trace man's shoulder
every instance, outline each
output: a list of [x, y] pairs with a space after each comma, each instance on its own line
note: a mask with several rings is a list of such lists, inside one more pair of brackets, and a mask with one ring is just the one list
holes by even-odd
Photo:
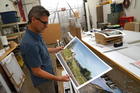
[[30, 35], [28, 31], [27, 30], [22, 38], [21, 42], [24, 43], [26, 43], [29, 44], [27, 43], [31, 44], [29, 43], [34, 44], [35, 42], [35, 41], [33, 37], [32, 38], [31, 33]]
[[30, 52], [35, 50], [38, 51], [39, 49], [38, 44], [37, 43], [27, 42], [21, 42], [20, 45], [20, 50], [23, 54], [27, 53], [31, 53]]
[[33, 47], [37, 45], [37, 43], [34, 39], [33, 37], [32, 39], [32, 36], [26, 32], [25, 33], [20, 43], [20, 47], [24, 47], [28, 48]]

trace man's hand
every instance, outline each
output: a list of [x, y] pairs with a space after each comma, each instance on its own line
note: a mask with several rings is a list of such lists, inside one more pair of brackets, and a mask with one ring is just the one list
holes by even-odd
[[60, 47], [52, 48], [48, 48], [48, 51], [51, 53], [56, 53], [62, 50], [63, 50], [64, 47], [62, 46]]
[[70, 79], [68, 75], [64, 75], [66, 76], [58, 76], [59, 81], [68, 82]]
[[62, 50], [63, 50], [64, 47], [62, 46], [60, 47], [56, 47], [56, 53]]
[[47, 72], [43, 70], [39, 67], [35, 68], [32, 68], [32, 70], [33, 74], [39, 77], [41, 77], [47, 79], [55, 80], [59, 81], [66, 82], [70, 80], [69, 77], [71, 77], [67, 75], [63, 76], [56, 76]]

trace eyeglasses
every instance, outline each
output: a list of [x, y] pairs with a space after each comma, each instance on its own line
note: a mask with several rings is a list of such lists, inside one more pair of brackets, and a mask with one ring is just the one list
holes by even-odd
[[45, 25], [49, 24], [48, 23], [48, 22], [43, 21], [39, 18], [35, 18]]

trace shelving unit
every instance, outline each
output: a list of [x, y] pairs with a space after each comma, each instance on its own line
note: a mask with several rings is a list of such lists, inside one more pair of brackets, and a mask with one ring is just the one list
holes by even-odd
[[28, 22], [17, 22], [15, 23], [3, 24], [1, 26], [2, 28], [11, 26], [16, 25], [28, 24], [26, 23]]
[[9, 54], [18, 47], [18, 44], [14, 42], [10, 42], [10, 49], [9, 49], [1, 56], [0, 57], [0, 63], [1, 61], [2, 60]]
[[[16, 91], [16, 93], [19, 92], [24, 82], [25, 78], [25, 76], [21, 68], [18, 63], [18, 59], [17, 61], [15, 54], [13, 52], [19, 45], [13, 41], [11, 41], [10, 43], [9, 41], [10, 48], [7, 50], [6, 50], [4, 54], [0, 56], [0, 73], [2, 73], [2, 77], [3, 75], [6, 80], [6, 84], [7, 83], [9, 87], [10, 85], [10, 90], [15, 93]], [[12, 70], [7, 70], [10, 69], [13, 68]], [[16, 70], [19, 69], [18, 71]], [[9, 91], [8, 93], [10, 93]], [[14, 72], [11, 72], [12, 71]]]
[[2, 24], [1, 25], [1, 35], [6, 35], [8, 39], [9, 40], [13, 39], [17, 39], [19, 41], [21, 38], [27, 24], [27, 22], [16, 22], [16, 23]]

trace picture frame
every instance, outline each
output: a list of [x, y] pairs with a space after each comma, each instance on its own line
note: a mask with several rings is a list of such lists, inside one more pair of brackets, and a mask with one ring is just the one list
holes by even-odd
[[1, 73], [0, 74], [0, 93], [12, 93], [10, 89], [6, 83]]

